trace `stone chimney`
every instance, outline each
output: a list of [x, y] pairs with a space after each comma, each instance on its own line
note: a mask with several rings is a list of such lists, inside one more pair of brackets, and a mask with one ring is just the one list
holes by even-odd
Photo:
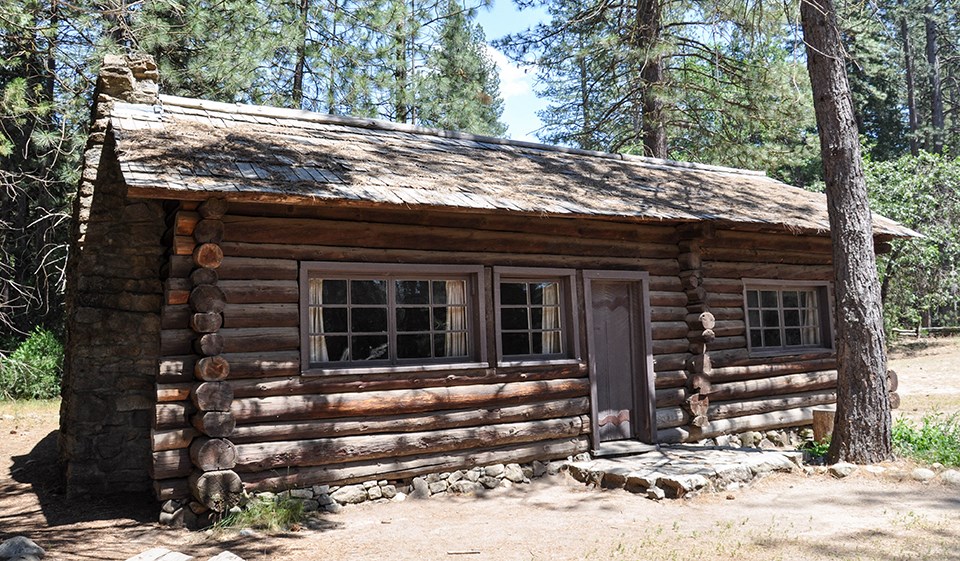
[[151, 55], [135, 54], [133, 55], [106, 55], [102, 64], [97, 84], [97, 102], [101, 101], [101, 96], [126, 102], [153, 105], [158, 101], [159, 85], [158, 87], [159, 75], [156, 63]]

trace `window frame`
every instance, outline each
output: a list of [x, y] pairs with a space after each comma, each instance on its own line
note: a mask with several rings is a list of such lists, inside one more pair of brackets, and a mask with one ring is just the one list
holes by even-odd
[[[580, 349], [579, 318], [580, 307], [577, 290], [577, 269], [522, 267], [494, 267], [492, 287], [495, 324], [492, 332], [496, 342], [497, 367], [580, 364], [581, 360]], [[561, 324], [561, 343], [564, 349], [562, 356], [554, 355], [513, 355], [504, 358], [502, 344], [502, 329], [500, 287], [501, 282], [536, 282], [555, 281], [559, 282], [560, 292], [559, 300]]]
[[[744, 278], [742, 292], [746, 345], [750, 356], [781, 356], [807, 353], [820, 351], [826, 354], [831, 354], [835, 351], [834, 336], [834, 320], [833, 283], [827, 281], [799, 280], [757, 279]], [[776, 290], [778, 294], [778, 309], [781, 334], [781, 342], [785, 340], [782, 332], [785, 328], [783, 314], [782, 291], [814, 289], [817, 294], [817, 301], [821, 342], [819, 345], [809, 345], [770, 347], [753, 347], [751, 340], [751, 328], [749, 315], [748, 292], [754, 290]]]
[[[301, 375], [358, 375], [374, 373], [395, 373], [484, 368], [488, 365], [485, 321], [484, 286], [485, 278], [482, 266], [431, 264], [366, 263], [315, 261], [301, 261], [299, 269], [300, 369]], [[331, 363], [327, 366], [314, 366], [310, 365], [309, 300], [309, 282], [312, 277], [339, 276], [362, 279], [385, 279], [390, 283], [400, 280], [424, 280], [465, 279], [467, 285], [466, 312], [467, 320], [468, 357], [416, 359], [392, 359], [371, 364], [363, 361]], [[388, 297], [386, 305], [388, 320], [388, 342], [395, 350], [398, 334], [395, 325], [395, 316], [398, 305]]]

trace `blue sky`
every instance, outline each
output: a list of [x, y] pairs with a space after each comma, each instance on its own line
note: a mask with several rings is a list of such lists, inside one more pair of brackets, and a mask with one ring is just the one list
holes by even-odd
[[[500, 86], [501, 95], [504, 100], [504, 110], [501, 120], [509, 126], [507, 134], [509, 138], [533, 141], [538, 141], [533, 133], [543, 125], [536, 115], [536, 111], [545, 107], [547, 103], [534, 95], [534, 73], [519, 68], [513, 64], [501, 53], [490, 47], [490, 54], [498, 66], [501, 81]], [[518, 11], [512, 0], [493, 0], [490, 9], [480, 8], [477, 21], [483, 26], [488, 42], [508, 34], [518, 32], [534, 25], [546, 17], [546, 12], [540, 9]]]

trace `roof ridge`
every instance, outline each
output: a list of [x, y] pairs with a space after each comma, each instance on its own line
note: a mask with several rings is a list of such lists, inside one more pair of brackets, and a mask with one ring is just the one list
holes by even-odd
[[192, 109], [200, 109], [227, 113], [307, 121], [322, 124], [329, 124], [401, 132], [491, 144], [567, 154], [579, 155], [618, 160], [657, 168], [682, 169], [758, 177], [767, 177], [766, 173], [762, 171], [686, 162], [627, 154], [615, 153], [552, 145], [420, 126], [377, 119], [334, 115], [309, 111], [250, 104], [221, 102], [161, 94], [159, 103]]

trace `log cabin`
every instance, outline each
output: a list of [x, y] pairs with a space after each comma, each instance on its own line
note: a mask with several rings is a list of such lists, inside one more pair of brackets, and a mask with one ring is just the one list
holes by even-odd
[[[68, 337], [60, 445], [69, 493], [153, 491], [159, 499], [199, 496], [212, 508], [224, 508], [239, 490], [267, 490], [407, 477], [488, 464], [562, 458], [622, 442], [661, 443], [692, 442], [724, 434], [810, 424], [812, 408], [835, 402], [836, 368], [833, 333], [831, 244], [825, 198], [751, 171], [565, 148], [354, 118], [158, 95], [156, 67], [149, 58], [108, 57], [102, 68], [75, 214], [74, 238], [68, 274]], [[874, 216], [875, 248], [886, 252], [892, 239], [915, 234], [887, 218]]]

